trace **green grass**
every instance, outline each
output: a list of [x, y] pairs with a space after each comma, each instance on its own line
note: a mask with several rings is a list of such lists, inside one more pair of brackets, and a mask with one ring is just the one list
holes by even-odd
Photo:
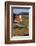
[[27, 33], [28, 34], [29, 33], [29, 29], [27, 27], [29, 24], [29, 15], [23, 15], [22, 18], [22, 22], [18, 23], [21, 24], [24, 26], [25, 24], [25, 27], [21, 27], [17, 26], [13, 28], [13, 36], [23, 36]]

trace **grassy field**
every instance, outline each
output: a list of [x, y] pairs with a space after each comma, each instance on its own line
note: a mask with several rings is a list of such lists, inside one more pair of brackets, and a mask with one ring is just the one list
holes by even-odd
[[[15, 24], [14, 22], [13, 31], [13, 36], [24, 36], [29, 35], [29, 27], [28, 29], [29, 25], [28, 27], [29, 23], [29, 15], [22, 15], [22, 22], [19, 23], [24, 26], [22, 27], [17, 27]], [[14, 27], [15, 25], [16, 27]]]

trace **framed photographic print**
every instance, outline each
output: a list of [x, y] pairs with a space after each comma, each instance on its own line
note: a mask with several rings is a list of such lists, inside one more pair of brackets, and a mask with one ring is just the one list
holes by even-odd
[[30, 43], [35, 42], [35, 3], [29, 2], [12, 2], [9, 1], [5, 2], [5, 42], [6, 44], [19, 43]]

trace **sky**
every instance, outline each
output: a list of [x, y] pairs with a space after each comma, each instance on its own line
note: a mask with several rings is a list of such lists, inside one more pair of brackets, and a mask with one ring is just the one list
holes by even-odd
[[18, 13], [16, 14], [23, 12], [30, 12], [31, 14], [31, 9], [20, 9], [16, 8], [18, 9], [13, 8], [13, 13]]
[[17, 13], [25, 12], [29, 12], [29, 10], [27, 9], [15, 9], [14, 7], [13, 12], [19, 14]]

